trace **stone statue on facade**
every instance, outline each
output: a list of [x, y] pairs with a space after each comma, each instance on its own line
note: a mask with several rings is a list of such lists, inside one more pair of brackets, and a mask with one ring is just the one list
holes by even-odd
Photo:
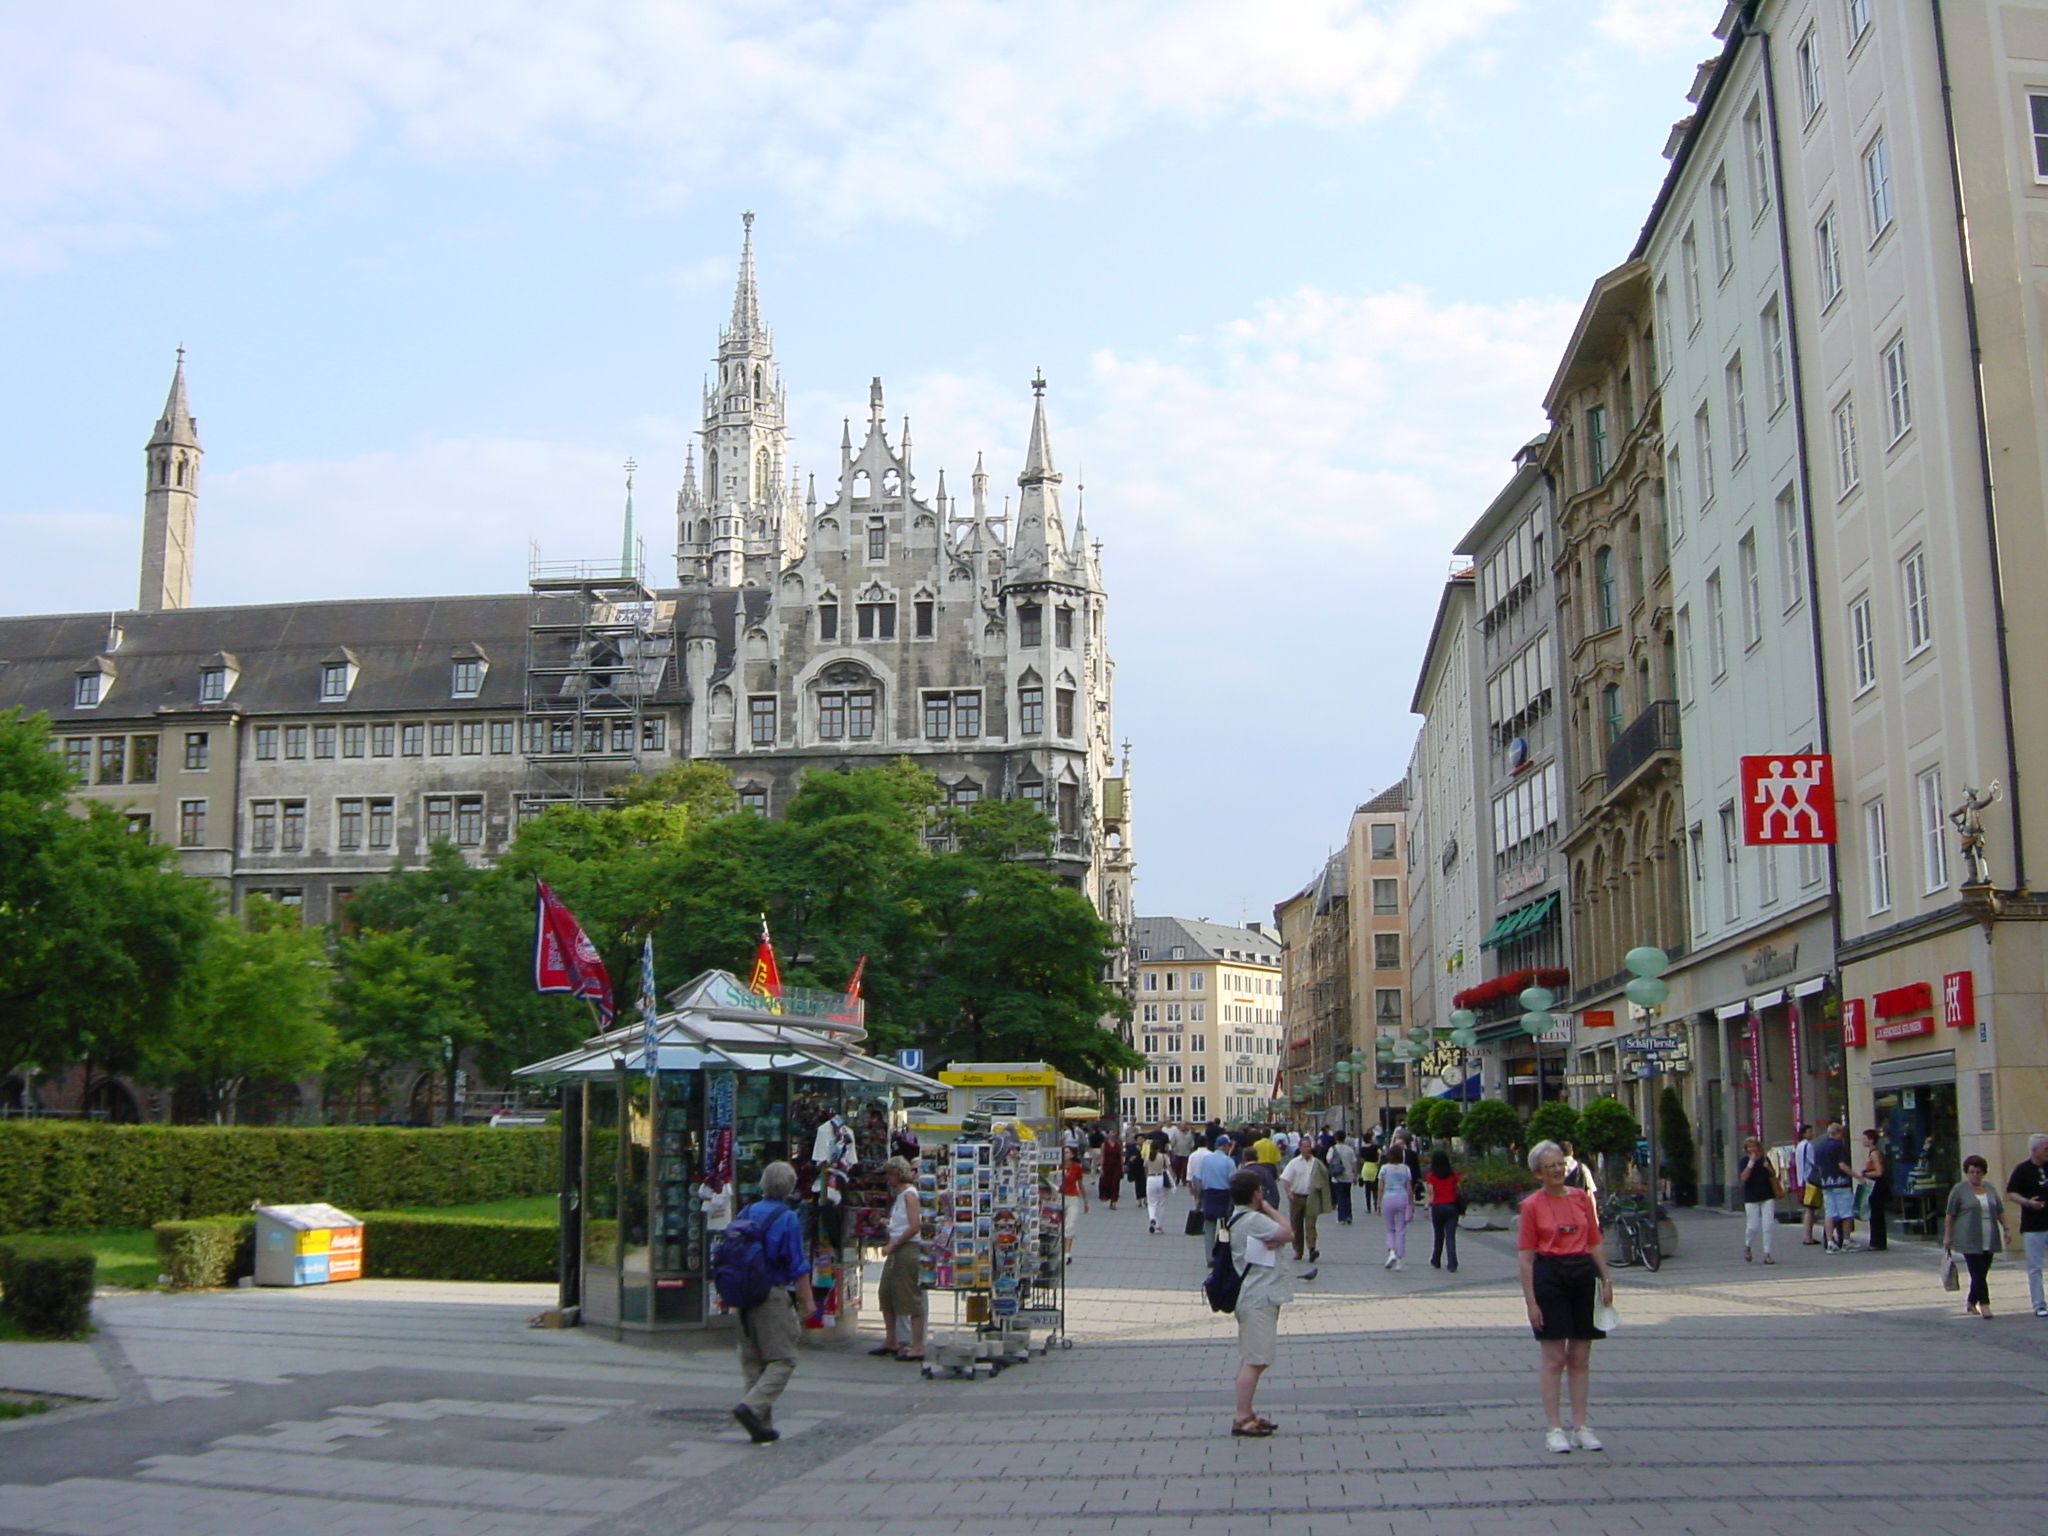
[[1964, 864], [1964, 886], [1987, 886], [1992, 883], [1988, 858], [1985, 851], [1985, 834], [1982, 819], [1983, 810], [2003, 797], [1998, 781], [1993, 781], [1985, 792], [1966, 786], [1963, 800], [1950, 814], [1949, 819], [1958, 830]]

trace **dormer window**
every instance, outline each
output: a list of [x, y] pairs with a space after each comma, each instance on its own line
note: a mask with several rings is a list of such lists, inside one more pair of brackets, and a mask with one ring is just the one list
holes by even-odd
[[322, 701], [340, 701], [347, 699], [350, 689], [350, 665], [345, 662], [331, 662], [322, 664], [320, 683], [320, 697]]
[[1034, 648], [1042, 644], [1042, 609], [1038, 603], [1021, 603], [1018, 609], [1018, 643], [1020, 647]]
[[480, 694], [487, 669], [487, 663], [483, 657], [474, 655], [455, 658], [452, 663], [451, 676], [451, 693], [458, 698], [474, 698]]
[[95, 670], [77, 674], [74, 687], [74, 708], [96, 708], [103, 698], [105, 678], [101, 672]]
[[202, 704], [215, 704], [225, 702], [228, 690], [228, 672], [225, 666], [211, 666], [200, 669], [198, 701]]

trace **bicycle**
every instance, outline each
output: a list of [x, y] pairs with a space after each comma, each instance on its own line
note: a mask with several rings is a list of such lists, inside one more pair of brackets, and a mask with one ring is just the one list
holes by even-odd
[[1663, 1258], [1656, 1211], [1646, 1198], [1626, 1196], [1613, 1200], [1603, 1218], [1603, 1225], [1615, 1234], [1620, 1252], [1619, 1261], [1623, 1266], [1641, 1266], [1654, 1273], [1660, 1269]]

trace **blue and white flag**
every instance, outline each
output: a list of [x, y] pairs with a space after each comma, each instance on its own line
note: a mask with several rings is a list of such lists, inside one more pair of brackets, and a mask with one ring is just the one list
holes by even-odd
[[643, 1024], [643, 1056], [644, 1068], [651, 1077], [658, 1068], [658, 1056], [657, 999], [651, 935], [643, 938], [639, 1001]]

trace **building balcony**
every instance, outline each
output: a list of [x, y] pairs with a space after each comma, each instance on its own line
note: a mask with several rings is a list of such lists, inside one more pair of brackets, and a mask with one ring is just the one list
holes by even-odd
[[1605, 760], [1606, 794], [1611, 795], [1659, 752], [1676, 751], [1680, 748], [1679, 706], [1675, 700], [1657, 700], [1649, 704], [1638, 717], [1625, 728], [1608, 747]]

